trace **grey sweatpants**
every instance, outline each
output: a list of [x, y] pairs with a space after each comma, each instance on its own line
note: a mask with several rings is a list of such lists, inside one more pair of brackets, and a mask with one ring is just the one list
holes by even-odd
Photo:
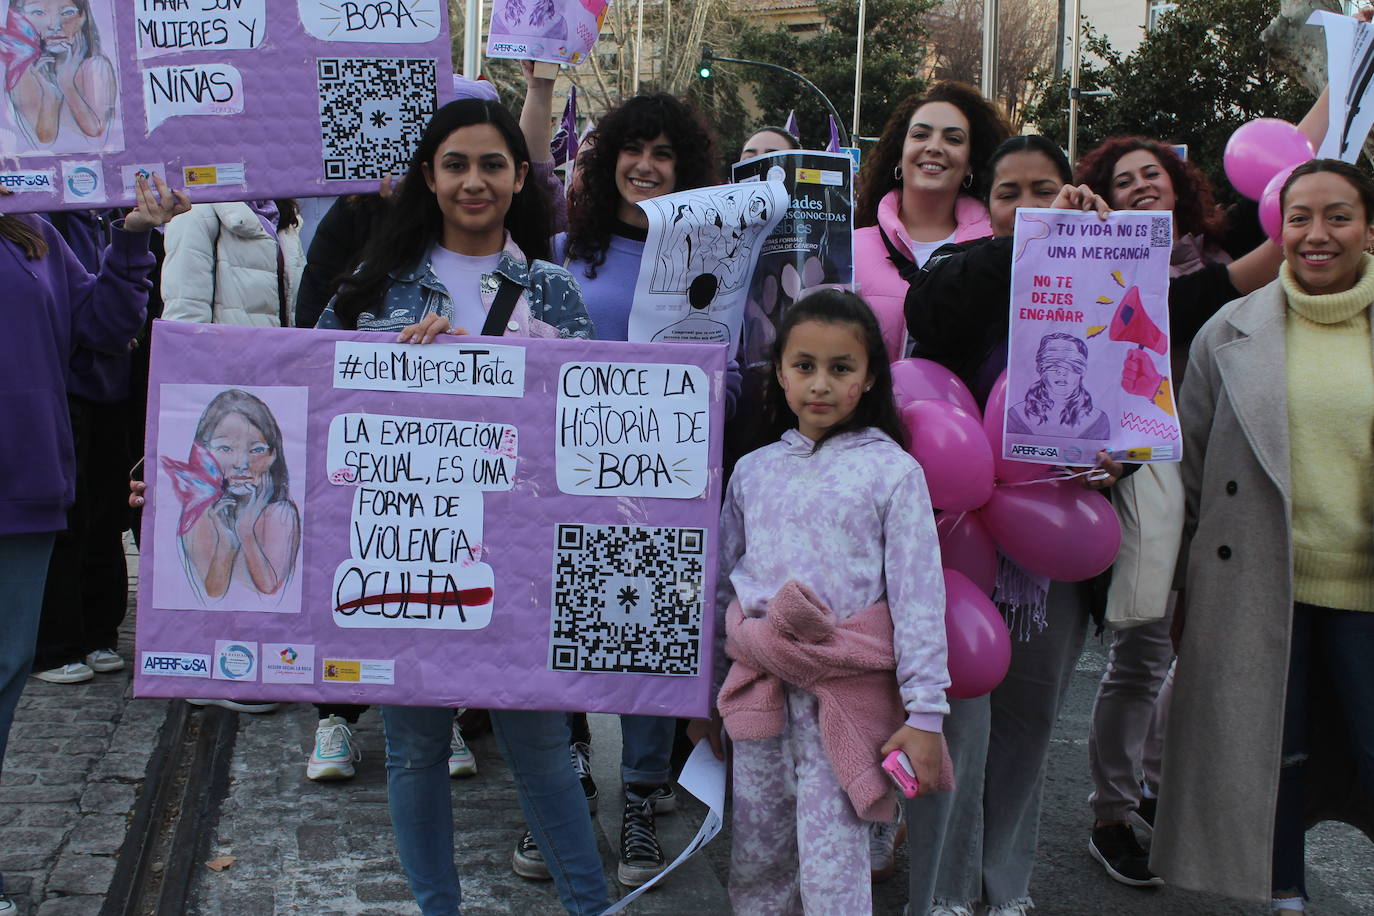
[[1089, 799], [1097, 821], [1106, 823], [1125, 822], [1129, 813], [1137, 806], [1140, 795], [1139, 768], [1148, 789], [1157, 793], [1171, 682], [1168, 676], [1174, 654], [1169, 633], [1174, 602], [1171, 595], [1168, 614], [1160, 621], [1116, 632], [1094, 704], [1089, 736], [1089, 757], [1094, 790]]
[[1010, 669], [1003, 683], [986, 697], [953, 701], [943, 727], [954, 766], [956, 791], [917, 798], [906, 803], [909, 828], [911, 916], [924, 916], [935, 902], [975, 907], [980, 900], [995, 907], [1029, 902], [1029, 883], [1037, 840], [1041, 796], [1051, 733], [1085, 636], [1089, 610], [1084, 589], [1079, 584], [1054, 582], [1049, 589], [1046, 628], [1023, 643], [1013, 638]]

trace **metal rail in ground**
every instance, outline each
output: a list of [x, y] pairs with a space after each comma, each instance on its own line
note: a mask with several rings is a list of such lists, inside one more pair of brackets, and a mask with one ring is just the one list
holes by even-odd
[[197, 708], [177, 699], [170, 703], [130, 820], [100, 916], [153, 916], [185, 913], [194, 871], [207, 852], [210, 832], [227, 789], [229, 765], [237, 732], [238, 713], [218, 707]]

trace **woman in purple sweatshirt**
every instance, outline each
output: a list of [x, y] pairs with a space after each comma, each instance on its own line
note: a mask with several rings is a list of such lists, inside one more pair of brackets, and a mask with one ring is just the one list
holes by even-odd
[[[6, 444], [0, 448], [0, 595], [4, 596], [0, 645], [0, 767], [20, 693], [32, 663], [49, 556], [56, 532], [66, 527], [66, 513], [75, 496], [74, 449], [66, 406], [68, 365], [76, 347], [111, 353], [123, 352], [142, 326], [149, 288], [147, 277], [155, 261], [148, 250], [149, 232], [190, 207], [184, 193], [172, 191], [155, 175], [155, 191], [140, 180], [137, 206], [116, 228], [99, 275], [89, 274], [49, 222], [30, 216], [0, 215], [0, 287], [6, 291], [6, 332], [0, 343], [0, 440]], [[0, 910], [7, 904], [0, 878]]]

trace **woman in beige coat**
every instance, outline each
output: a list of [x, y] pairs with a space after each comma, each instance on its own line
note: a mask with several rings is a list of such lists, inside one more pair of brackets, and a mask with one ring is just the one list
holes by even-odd
[[1320, 819], [1341, 818], [1374, 837], [1374, 481], [1367, 471], [1374, 456], [1374, 381], [1369, 308], [1374, 299], [1374, 259], [1363, 252], [1374, 242], [1374, 184], [1350, 165], [1333, 160], [1315, 160], [1296, 169], [1282, 191], [1284, 265], [1278, 280], [1225, 307], [1203, 328], [1194, 344], [1181, 397], [1186, 495], [1184, 618], [1151, 866], [1171, 884], [1253, 900], [1271, 900], [1276, 911], [1303, 909], [1303, 830]]

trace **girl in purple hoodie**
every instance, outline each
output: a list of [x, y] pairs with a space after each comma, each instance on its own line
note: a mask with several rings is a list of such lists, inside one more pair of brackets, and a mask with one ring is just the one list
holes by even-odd
[[[137, 207], [116, 227], [99, 275], [89, 274], [50, 223], [32, 216], [0, 215], [0, 287], [6, 291], [6, 332], [0, 343], [0, 431], [0, 555], [0, 622], [0, 767], [18, 700], [32, 663], [49, 557], [56, 532], [65, 528], [75, 489], [74, 449], [66, 404], [66, 370], [76, 347], [112, 353], [123, 352], [142, 326], [149, 287], [147, 276], [155, 261], [148, 250], [149, 232], [191, 206], [183, 192], [171, 192], [159, 176], [154, 176], [155, 190], [139, 180]], [[8, 904], [0, 879], [0, 912]]]
[[[716, 632], [723, 635], [725, 610], [737, 601], [745, 617], [764, 617], [772, 600], [790, 580], [808, 588], [842, 622], [885, 600], [891, 617], [896, 682], [905, 721], [882, 746], [881, 754], [900, 748], [911, 759], [924, 794], [939, 784], [947, 676], [943, 578], [932, 510], [923, 471], [902, 447], [903, 432], [893, 402], [889, 366], [877, 320], [862, 299], [851, 293], [826, 289], [799, 300], [786, 313], [776, 339], [767, 406], [782, 439], [741, 458], [730, 481], [721, 515]], [[793, 684], [786, 669], [771, 672], [783, 682], [785, 720], [780, 737], [735, 741], [733, 755], [734, 800], [730, 896], [735, 913], [870, 912], [869, 825], [857, 813], [826, 750], [816, 695]], [[718, 749], [720, 720], [694, 723], [692, 736], [706, 736]], [[725, 658], [718, 650], [718, 681]]]

